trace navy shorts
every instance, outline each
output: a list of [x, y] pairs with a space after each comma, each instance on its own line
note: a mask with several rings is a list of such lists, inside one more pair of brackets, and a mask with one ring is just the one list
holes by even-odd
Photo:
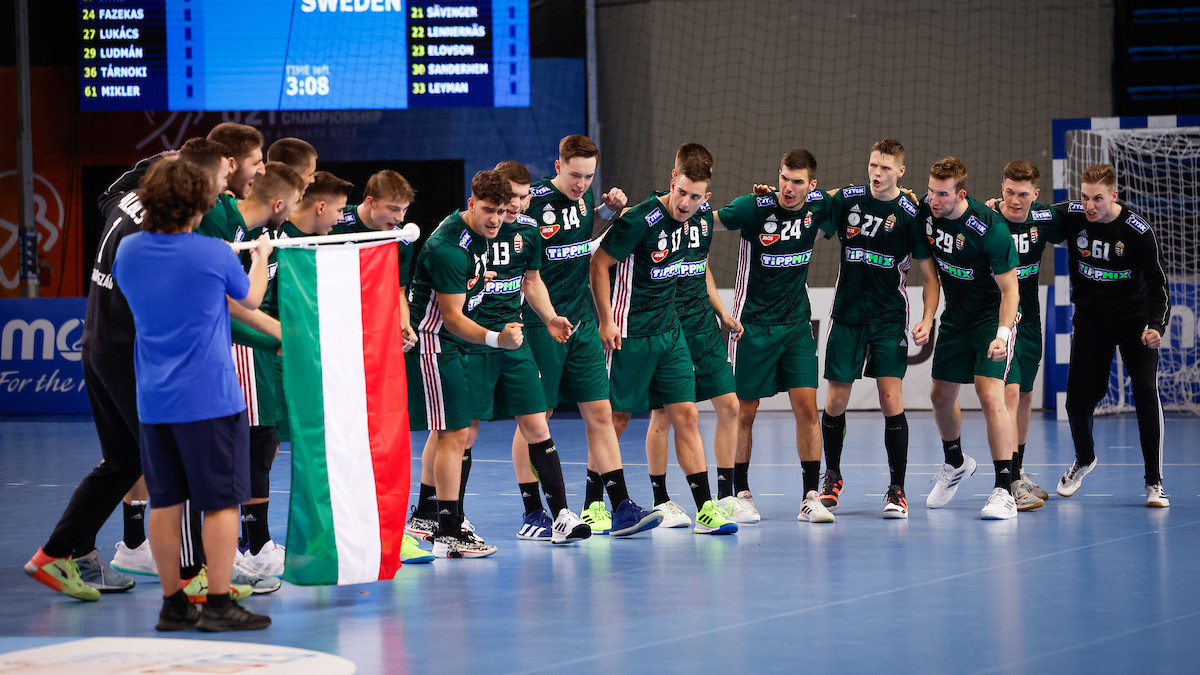
[[237, 506], [251, 497], [250, 482], [250, 437], [245, 410], [233, 415], [192, 422], [163, 424], [140, 424], [142, 466], [152, 508], [173, 506], [191, 498], [193, 507], [203, 513]]

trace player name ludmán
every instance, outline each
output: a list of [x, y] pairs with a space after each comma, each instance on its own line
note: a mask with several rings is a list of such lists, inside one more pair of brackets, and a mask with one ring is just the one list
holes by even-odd
[[135, 45], [130, 45], [126, 47], [101, 47], [99, 50], [99, 58], [104, 59], [119, 59], [123, 58], [134, 59], [140, 59], [144, 57], [143, 48]]
[[99, 88], [101, 97], [115, 98], [126, 97], [140, 97], [140, 85], [104, 85]]

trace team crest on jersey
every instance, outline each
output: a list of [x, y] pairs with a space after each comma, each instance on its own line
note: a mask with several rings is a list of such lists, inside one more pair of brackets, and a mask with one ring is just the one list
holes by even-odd
[[757, 206], [762, 207], [772, 207], [776, 206], [776, 198], [772, 195], [761, 195], [756, 198], [756, 202]]
[[709, 234], [709, 224], [707, 220], [702, 219], [700, 225], [701, 223], [701, 230], [702, 236], [707, 237]]
[[776, 234], [760, 234], [759, 237], [761, 243], [765, 246], [769, 246], [775, 243], [780, 239], [780, 235]]
[[663, 214], [661, 207], [657, 207], [645, 216], [645, 221], [650, 225], [654, 225], [663, 218]]
[[1085, 211], [1084, 207], [1081, 202], [1077, 202], [1071, 201], [1068, 206], [1068, 212], [1075, 213], [1082, 213]]
[[1038, 228], [1035, 226], [1030, 228], [1029, 234], [1030, 236], [1030, 242], [1033, 244], [1037, 244], [1039, 239], [1039, 233]]
[[978, 233], [980, 235], [985, 235], [988, 229], [988, 225], [973, 215], [967, 220], [966, 226]]
[[851, 213], [847, 219], [847, 226], [846, 231], [847, 237], [854, 237], [861, 233], [861, 229], [859, 226], [861, 219], [858, 213]]
[[842, 193], [843, 197], [858, 197], [865, 194], [865, 186], [855, 186], [851, 187], [846, 187], [842, 189]]
[[899, 200], [899, 204], [903, 210], [911, 216], [916, 216], [918, 212], [917, 207], [905, 197], [901, 196]]
[[535, 197], [540, 197], [548, 195], [553, 192], [553, 188], [548, 185], [539, 185], [531, 188], [531, 195]]
[[890, 233], [894, 230], [896, 223], [896, 218], [894, 214], [890, 214], [885, 221], [884, 227], [886, 232]]
[[1124, 256], [1125, 248], [1123, 242], [1117, 241], [1115, 245], [1115, 251], [1117, 256], [1120, 257]]
[[774, 233], [779, 225], [773, 219], [769, 219], [764, 225], [764, 230], [768, 233]]
[[552, 208], [547, 207], [547, 209], [543, 212], [542, 217], [543, 222], [547, 224], [551, 224], [555, 223], [556, 219], [556, 215]]
[[539, 232], [543, 239], [550, 239], [559, 231], [560, 227], [558, 224], [553, 224], [540, 227]]
[[1031, 212], [1032, 219], [1036, 221], [1042, 221], [1051, 220], [1053, 216], [1050, 209], [1046, 209], [1044, 210], [1036, 210]]
[[813, 222], [813, 218], [811, 212], [806, 215], [804, 219], [803, 224], [806, 229], [811, 227]]
[[1140, 234], [1144, 234], [1149, 229], [1149, 225], [1141, 218], [1135, 214], [1131, 214], [1127, 221], [1128, 224], [1136, 231]]
[[1087, 250], [1089, 246], [1089, 239], [1086, 230], [1082, 230], [1078, 235], [1075, 243], [1083, 255], [1088, 255]]
[[584, 200], [580, 199], [578, 203], [579, 211], [581, 216], [586, 217], [588, 214], [588, 209], [586, 204]]
[[960, 250], [964, 249], [965, 245], [965, 236], [961, 233], [957, 235], [955, 242], [956, 248]]
[[521, 253], [523, 249], [523, 237], [519, 234], [514, 235], [513, 246], [515, 253]]

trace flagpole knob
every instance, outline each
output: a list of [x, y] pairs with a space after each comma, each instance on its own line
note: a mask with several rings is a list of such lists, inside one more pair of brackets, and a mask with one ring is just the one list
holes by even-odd
[[401, 240], [407, 243], [415, 242], [420, 236], [420, 227], [414, 223], [410, 222], [404, 225], [400, 230]]

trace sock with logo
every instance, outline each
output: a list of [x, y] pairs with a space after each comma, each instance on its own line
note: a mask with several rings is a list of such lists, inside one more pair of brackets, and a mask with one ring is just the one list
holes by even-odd
[[694, 499], [698, 511], [703, 508], [704, 504], [712, 499], [707, 471], [687, 475], [686, 478]]
[[437, 500], [437, 510], [438, 529], [435, 534], [438, 536], [460, 536], [462, 527], [462, 517], [460, 507], [460, 503], [456, 500]]
[[735, 470], [732, 466], [727, 468], [717, 467], [717, 483], [718, 499], [722, 499], [734, 495], [734, 474]]
[[942, 440], [945, 463], [955, 468], [960, 468], [965, 462], [961, 446], [961, 436], [951, 441]]
[[143, 500], [136, 500], [129, 503], [123, 503], [123, 540], [126, 547], [133, 549], [137, 548], [146, 540], [144, 514], [148, 502]]
[[419, 497], [413, 515], [415, 517], [430, 520], [436, 520], [438, 508], [437, 507], [436, 487], [421, 482], [419, 489]]
[[243, 504], [241, 508], [242, 512], [241, 521], [244, 544], [251, 554], [257, 554], [270, 539], [267, 518], [269, 502], [253, 504]]
[[524, 507], [525, 514], [532, 513], [542, 508], [542, 504], [537, 480], [529, 483], [519, 483], [519, 488]]
[[1012, 460], [993, 460], [996, 475], [994, 488], [1002, 488], [1006, 490], [1011, 490], [1012, 474]]
[[540, 481], [552, 518], [556, 516], [562, 509], [567, 508], [567, 502], [559, 455], [552, 437], [544, 441], [529, 444], [529, 456], [533, 469]]
[[649, 475], [653, 493], [654, 505], [662, 504], [670, 500], [666, 485], [666, 474], [659, 475], [651, 474]]
[[904, 486], [909, 440], [909, 430], [905, 414], [902, 412], [894, 416], [885, 417], [885, 424], [884, 443], [888, 461], [891, 485]]
[[845, 432], [845, 413], [835, 416], [822, 411], [821, 429], [826, 466], [828, 471], [840, 474], [840, 460], [842, 455]]
[[626, 484], [623, 473], [623, 469], [617, 469], [601, 475], [599, 483], [607, 491], [614, 511], [621, 503], [629, 498]]
[[588, 469], [587, 472], [587, 480], [585, 488], [585, 500], [584, 507], [585, 509], [593, 503], [597, 501], [602, 501], [605, 488], [601, 476], [598, 472]]

